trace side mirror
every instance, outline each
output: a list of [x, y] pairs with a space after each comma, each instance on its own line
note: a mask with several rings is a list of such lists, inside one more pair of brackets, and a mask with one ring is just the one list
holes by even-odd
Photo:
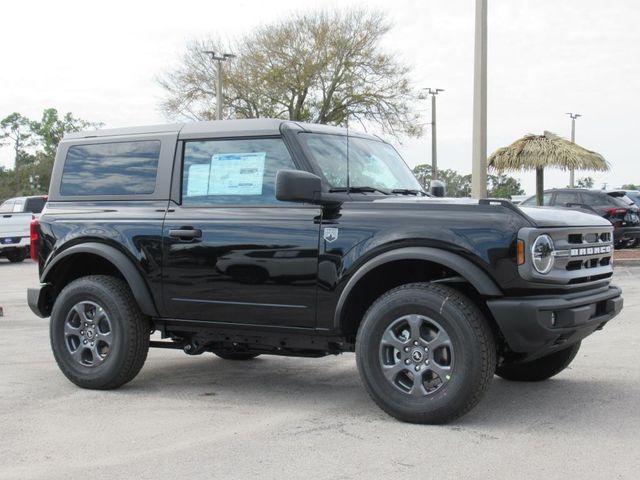
[[442, 181], [434, 180], [430, 182], [430, 192], [433, 196], [438, 197], [444, 197], [446, 194], [446, 190], [445, 185]]
[[281, 201], [286, 201], [310, 203], [316, 203], [319, 198], [322, 186], [320, 177], [308, 172], [296, 170], [279, 170], [276, 175], [276, 186], [275, 190], [276, 198]]
[[322, 182], [319, 176], [305, 171], [295, 170], [279, 170], [276, 175], [275, 192], [276, 198], [281, 201], [285, 201], [316, 204], [326, 206], [338, 206], [341, 202], [334, 198], [330, 198], [332, 194], [322, 194]]

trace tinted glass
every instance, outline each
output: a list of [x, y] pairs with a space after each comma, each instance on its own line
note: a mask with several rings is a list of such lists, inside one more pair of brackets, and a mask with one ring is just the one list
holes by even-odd
[[72, 146], [68, 151], [63, 172], [61, 188], [61, 194], [66, 196], [97, 195], [129, 195], [150, 194], [154, 192], [160, 151], [160, 140], [148, 141], [126, 142]]
[[575, 204], [582, 203], [580, 196], [578, 192], [557, 192], [555, 200], [555, 205], [559, 206], [563, 206], [567, 204]]
[[603, 192], [601, 193], [583, 193], [585, 199], [585, 203], [591, 206], [627, 206], [622, 200], [616, 199]]
[[213, 140], [205, 141], [192, 141], [185, 144], [183, 171], [182, 200], [184, 206], [201, 206], [225, 204], [282, 204], [275, 197], [275, 178], [278, 170], [291, 170], [296, 168], [282, 139], [278, 138], [262, 139]]
[[13, 212], [13, 208], [15, 203], [15, 199], [8, 199], [0, 205], [0, 212]]
[[[536, 196], [532, 196], [520, 204], [523, 206], [529, 207], [533, 207], [537, 206], [536, 200], [537, 198]], [[543, 206], [548, 206], [550, 203], [552, 194], [550, 193], [544, 193], [543, 198]]]
[[25, 210], [26, 211], [37, 214], [41, 213], [43, 209], [46, 202], [45, 198], [40, 197], [27, 198]]
[[354, 187], [372, 187], [385, 190], [400, 189], [423, 190], [411, 171], [393, 147], [385, 143], [373, 140], [335, 135], [305, 134], [300, 136], [307, 145], [324, 176], [330, 185], [335, 188], [343, 188], [347, 186], [347, 175], [349, 175], [349, 186]]

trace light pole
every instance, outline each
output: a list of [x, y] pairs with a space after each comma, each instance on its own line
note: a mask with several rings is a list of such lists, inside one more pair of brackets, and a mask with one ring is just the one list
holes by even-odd
[[[577, 113], [567, 112], [569, 113], [565, 113], [570, 116], [571, 120], [571, 142], [575, 144], [575, 120], [583, 115]], [[575, 173], [574, 169], [570, 169], [570, 187], [574, 189], [575, 183]]]
[[475, 23], [474, 75], [473, 132], [472, 165], [472, 198], [486, 198], [487, 194], [487, 0], [476, 0]]
[[431, 156], [432, 164], [432, 180], [437, 180], [438, 176], [437, 159], [436, 127], [436, 97], [439, 93], [444, 91], [444, 89], [436, 88], [424, 88], [428, 95], [431, 95], [431, 112], [432, 120], [431, 118], [432, 136], [432, 158]]
[[223, 91], [222, 68], [222, 63], [235, 57], [235, 55], [227, 53], [223, 53], [221, 54], [214, 51], [203, 51], [202, 53], [208, 54], [212, 61], [216, 62], [216, 120], [222, 120], [223, 100]]

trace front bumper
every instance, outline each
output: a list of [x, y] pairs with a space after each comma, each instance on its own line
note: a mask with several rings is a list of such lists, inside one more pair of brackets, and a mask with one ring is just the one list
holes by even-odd
[[543, 356], [566, 347], [581, 340], [603, 326], [621, 311], [623, 304], [620, 288], [613, 286], [607, 286], [592, 291], [552, 296], [539, 296], [495, 299], [487, 301], [487, 305], [494, 317], [509, 347], [512, 351], [534, 357]]

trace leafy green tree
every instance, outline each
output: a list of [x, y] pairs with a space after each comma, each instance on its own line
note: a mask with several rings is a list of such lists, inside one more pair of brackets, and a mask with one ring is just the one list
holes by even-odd
[[15, 112], [0, 120], [0, 145], [5, 145], [10, 144], [14, 151], [14, 174], [15, 190], [18, 195], [22, 190], [22, 169], [32, 160], [26, 149], [33, 145], [33, 133], [31, 129], [31, 121], [19, 113]]
[[640, 190], [640, 184], [626, 184], [622, 185], [621, 189], [626, 190]]
[[299, 14], [272, 24], [265, 25], [229, 44], [213, 39], [197, 40], [190, 43], [181, 63], [160, 77], [159, 82], [168, 94], [160, 106], [169, 118], [215, 119], [215, 91], [216, 67], [205, 51], [232, 51], [237, 57], [223, 65], [224, 109], [227, 115], [234, 118], [270, 117], [346, 126], [348, 122], [375, 123], [388, 133], [398, 136], [402, 134], [419, 135], [422, 129], [413, 105], [417, 97], [410, 84], [411, 70], [394, 56], [383, 51], [380, 43], [391, 27], [384, 12], [361, 9]]
[[488, 175], [488, 196], [492, 198], [503, 198], [510, 199], [515, 195], [522, 195], [525, 193], [521, 186], [520, 182], [515, 178], [502, 174], [496, 175]]
[[590, 177], [587, 177], [581, 178], [577, 180], [576, 184], [578, 188], [593, 188], [594, 184], [595, 183], [593, 178], [589, 176]]
[[[75, 117], [69, 112], [61, 116], [55, 108], [49, 108], [44, 110], [40, 121], [33, 121], [18, 113], [13, 113], [0, 121], [0, 142], [5, 145], [10, 144], [14, 150], [15, 165], [13, 171], [3, 169], [0, 179], [0, 186], [1, 198], [19, 195], [45, 194], [48, 189], [55, 156], [58, 145], [66, 133], [100, 127], [103, 124], [90, 122]], [[12, 188], [7, 187], [9, 177], [13, 182]]]
[[420, 164], [413, 168], [413, 173], [416, 178], [424, 189], [427, 189], [429, 186], [429, 182], [432, 176], [432, 166], [429, 164]]

